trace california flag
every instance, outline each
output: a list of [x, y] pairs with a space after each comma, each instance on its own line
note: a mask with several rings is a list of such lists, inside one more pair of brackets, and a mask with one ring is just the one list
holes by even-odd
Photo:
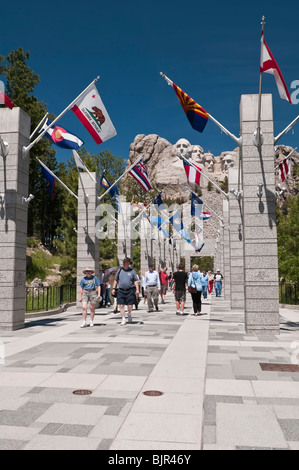
[[114, 127], [103, 103], [95, 85], [93, 83], [79, 99], [75, 103], [71, 109], [76, 115], [91, 135], [97, 144], [99, 144], [115, 136], [116, 135], [116, 131]]

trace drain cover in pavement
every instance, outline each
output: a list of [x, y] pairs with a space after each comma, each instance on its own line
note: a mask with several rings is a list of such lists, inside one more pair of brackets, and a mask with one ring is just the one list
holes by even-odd
[[261, 368], [263, 371], [267, 371], [286, 372], [299, 372], [299, 367], [298, 365], [288, 364], [284, 364], [266, 363], [260, 363]]
[[93, 393], [91, 392], [93, 391], [87, 390], [81, 389], [83, 390], [77, 390], [72, 393], [75, 395], [79, 395], [81, 396], [85, 395], [89, 395]]
[[151, 390], [143, 392], [144, 395], [154, 397], [163, 395], [163, 392], [155, 390]]

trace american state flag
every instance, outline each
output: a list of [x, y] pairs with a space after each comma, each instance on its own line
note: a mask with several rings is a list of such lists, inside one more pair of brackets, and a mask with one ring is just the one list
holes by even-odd
[[291, 158], [289, 157], [287, 157], [280, 163], [278, 168], [279, 170], [279, 178], [282, 183], [285, 180], [287, 175], [289, 174], [291, 165]]
[[129, 172], [129, 173], [141, 186], [145, 191], [149, 191], [153, 189], [151, 184], [147, 170], [143, 161], [143, 159], [141, 159]]

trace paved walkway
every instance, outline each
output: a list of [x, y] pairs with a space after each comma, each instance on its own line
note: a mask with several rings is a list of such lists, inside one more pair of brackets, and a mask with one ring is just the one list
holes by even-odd
[[[142, 302], [138, 311], [134, 311], [133, 324], [120, 325], [120, 315], [115, 315], [108, 309], [98, 309], [95, 327], [80, 329], [81, 315], [74, 307], [56, 317], [29, 319], [24, 330], [0, 334], [0, 362], [4, 351], [6, 356], [0, 365], [0, 449], [85, 449], [138, 450], [142, 449], [169, 450], [266, 448], [299, 449], [299, 372], [263, 372], [259, 363], [291, 363], [292, 342], [299, 341], [299, 311], [283, 309], [281, 336], [274, 337], [245, 336], [242, 312], [232, 312], [222, 298], [213, 297], [204, 303], [201, 317], [175, 315], [173, 296], [168, 294], [167, 303], [160, 306], [161, 311], [149, 315]], [[87, 389], [93, 392], [85, 397], [72, 394], [79, 389]], [[146, 396], [143, 392], [153, 390], [163, 392], [161, 396]], [[186, 312], [192, 308], [189, 294]]]

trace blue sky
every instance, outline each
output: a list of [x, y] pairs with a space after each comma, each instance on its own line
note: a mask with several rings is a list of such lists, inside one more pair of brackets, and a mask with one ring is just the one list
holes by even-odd
[[[88, 151], [94, 154], [107, 149], [117, 156], [128, 157], [130, 144], [137, 134], [157, 134], [174, 144], [178, 139], [183, 137], [217, 156], [223, 151], [235, 148], [236, 144], [210, 121], [202, 135], [192, 129], [173, 91], [158, 74], [162, 71], [234, 134], [239, 135], [239, 106], [241, 94], [258, 93], [260, 46], [261, 16], [266, 15], [265, 38], [282, 72], [290, 92], [292, 81], [299, 79], [298, 1], [291, 0], [286, 3], [254, 0], [246, 3], [238, 1], [214, 2], [194, 0], [175, 2], [169, 0], [100, 2], [93, 0], [82, 2], [66, 0], [60, 3], [26, 2], [15, 0], [1, 5], [1, 43], [0, 54], [7, 55], [10, 50], [20, 47], [31, 52], [29, 66], [40, 75], [40, 82], [35, 91], [36, 97], [48, 104], [49, 111], [58, 114], [97, 76], [101, 76], [97, 88], [117, 131], [117, 136], [98, 147], [71, 111], [59, 122], [84, 140]], [[299, 104], [293, 105], [280, 99], [273, 76], [264, 73], [263, 93], [273, 93], [274, 119], [275, 136], [299, 114]], [[298, 146], [299, 122], [279, 143]], [[66, 149], [56, 153], [59, 160], [67, 160], [71, 155]]]

